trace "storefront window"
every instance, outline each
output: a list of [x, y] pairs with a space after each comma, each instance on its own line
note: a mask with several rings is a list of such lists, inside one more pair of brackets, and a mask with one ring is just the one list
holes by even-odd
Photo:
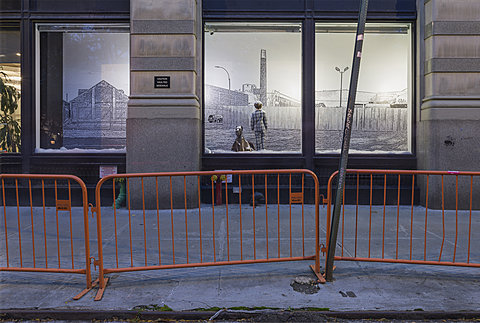
[[104, 25], [92, 24], [70, 25], [53, 25], [39, 24], [37, 30], [37, 152], [58, 151], [109, 150], [114, 151], [124, 151], [126, 143], [126, 115], [129, 90], [129, 25]]
[[[409, 24], [379, 24], [367, 24], [365, 36], [354, 116], [354, 123], [350, 148], [352, 153], [409, 153], [411, 149], [411, 115], [412, 111], [411, 86], [411, 30]], [[337, 24], [317, 23], [316, 28], [316, 91], [315, 95], [316, 119], [316, 153], [340, 152], [348, 93], [356, 30], [356, 24]]]
[[[237, 153], [241, 152], [252, 153], [297, 153], [301, 151], [302, 126], [301, 67], [302, 58], [301, 43], [301, 25], [292, 23], [205, 23], [205, 64], [204, 113], [205, 153]], [[261, 101], [262, 107], [257, 110], [253, 105]]]
[[20, 61], [21, 57], [20, 46], [20, 35], [19, 26], [3, 24], [0, 23], [0, 153], [9, 152], [20, 152], [21, 140], [21, 106], [20, 102], [21, 94], [21, 78]]

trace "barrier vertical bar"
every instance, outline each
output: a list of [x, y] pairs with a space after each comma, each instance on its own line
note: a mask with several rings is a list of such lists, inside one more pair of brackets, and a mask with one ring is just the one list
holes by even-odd
[[439, 261], [441, 261], [442, 254], [443, 252], [443, 248], [445, 240], [445, 224], [444, 205], [444, 177], [442, 174], [441, 178], [442, 194], [442, 226], [443, 230], [441, 247], [440, 250]]
[[278, 258], [280, 258], [280, 246], [281, 242], [280, 241], [280, 188], [279, 179], [280, 175], [278, 172], [277, 177], [277, 221], [278, 219], [277, 228], [278, 243], [277, 247], [278, 251]]
[[304, 221], [304, 196], [305, 192], [304, 187], [304, 173], [302, 173], [302, 253], [303, 257], [305, 257], [305, 238]]
[[[21, 230], [20, 217], [19, 202], [18, 185], [18, 181], [16, 178], [15, 180], [16, 193], [17, 211], [18, 226], [19, 244], [19, 250], [20, 262], [22, 268], [23, 266], [22, 251]], [[58, 229], [58, 224], [57, 227]], [[58, 234], [57, 237], [58, 239]]]
[[216, 262], [215, 237], [215, 199], [214, 182], [212, 178], [211, 179], [211, 183], [212, 201], [212, 236], [213, 250], [214, 262]]
[[269, 259], [269, 255], [268, 232], [268, 210], [267, 187], [267, 174], [265, 174], [265, 202], [266, 228], [266, 253], [267, 259]]
[[175, 264], [175, 252], [174, 233], [174, 223], [173, 204], [173, 200], [172, 181], [172, 176], [169, 177], [170, 183], [170, 197], [171, 215], [171, 220], [172, 246], [172, 254], [173, 264]]
[[453, 262], [457, 261], [456, 260], [456, 254], [458, 235], [458, 175], [456, 175], [456, 209], [455, 232], [455, 242], [454, 249]]
[[131, 179], [127, 178], [127, 197], [128, 201], [127, 203], [128, 207], [129, 223], [129, 229], [130, 247], [131, 265], [133, 268], [133, 253], [132, 236], [131, 217], [131, 207], [130, 202], [131, 204], [130, 197], [130, 186], [129, 184], [130, 180]]
[[188, 218], [187, 211], [187, 202], [186, 183], [186, 176], [184, 176], [184, 197], [185, 215], [185, 225], [186, 243], [186, 259], [188, 264], [189, 262], [189, 251], [188, 244], [189, 246], [188, 239], [188, 223], [187, 216]]
[[357, 252], [357, 244], [358, 222], [358, 217], [359, 199], [359, 175], [357, 172], [357, 174], [356, 181], [357, 179], [356, 188], [356, 204], [355, 223], [355, 239], [354, 254], [356, 258]]
[[345, 210], [345, 187], [343, 187], [342, 205], [342, 227], [341, 244], [342, 246], [341, 251], [341, 255], [343, 258], [344, 250], [344, 231], [345, 223], [344, 225], [345, 214], [344, 216]]
[[142, 202], [142, 206], [143, 220], [144, 240], [144, 251], [145, 265], [146, 267], [148, 262], [147, 257], [147, 248], [146, 229], [146, 224], [145, 207], [145, 203], [144, 184], [144, 177], [141, 177], [141, 184]]
[[[59, 234], [59, 230], [58, 215], [58, 208], [56, 208], [56, 224], [57, 242], [57, 250], [58, 264], [58, 268], [60, 268], [61, 267], [60, 254]], [[59, 200], [58, 199], [57, 194], [57, 180], [54, 180], [55, 196], [55, 201]]]
[[239, 216], [240, 234], [240, 250], [241, 260], [243, 260], [243, 235], [242, 216], [242, 191], [241, 180], [241, 176], [239, 173]]
[[398, 180], [397, 197], [397, 216], [396, 235], [396, 258], [394, 259], [398, 259], [398, 251], [399, 233], [399, 214], [400, 196], [400, 173], [398, 176]]
[[292, 200], [291, 196], [292, 192], [292, 176], [293, 175], [289, 174], [289, 224], [290, 242], [290, 257], [292, 257]]
[[472, 213], [472, 209], [473, 191], [473, 177], [471, 174], [470, 179], [471, 179], [470, 188], [470, 198], [469, 217], [469, 229], [468, 244], [467, 259], [467, 263], [470, 263], [470, 255], [471, 237], [471, 231]]
[[5, 189], [4, 179], [2, 177], [1, 183], [2, 181], [2, 195], [3, 197], [2, 202], [3, 200], [4, 218], [5, 235], [6, 253], [7, 267], [9, 267], [9, 257], [8, 238], [7, 219], [6, 220], [7, 215], [6, 208]]
[[118, 269], [118, 246], [117, 227], [117, 220], [116, 203], [116, 199], [115, 184], [116, 178], [114, 178], [112, 179], [113, 199], [114, 219], [114, 228], [115, 246], [116, 266]]
[[370, 259], [371, 246], [371, 242], [372, 216], [372, 208], [373, 184], [373, 174], [370, 174], [370, 203], [369, 222], [369, 229], [368, 248], [368, 256]]
[[161, 257], [161, 240], [160, 233], [159, 210], [159, 200], [158, 181], [158, 176], [155, 176], [156, 195], [156, 199], [157, 217], [157, 229], [158, 249], [158, 260], [160, 266], [162, 264]]
[[68, 180], [68, 191], [70, 207], [69, 209], [70, 227], [70, 237], [71, 253], [72, 269], [74, 269], [74, 260], [73, 241], [73, 234], [72, 217], [72, 213], [71, 206], [72, 202], [71, 193], [71, 189], [70, 180]]
[[45, 255], [45, 268], [48, 268], [48, 261], [47, 242], [46, 221], [46, 214], [45, 199], [44, 180], [43, 178], [42, 180], [42, 196], [43, 214], [44, 234]]
[[225, 193], [226, 211], [226, 227], [227, 233], [226, 231], [227, 237], [227, 260], [230, 261], [230, 256], [229, 241], [230, 243], [229, 234], [229, 221], [228, 206], [229, 208], [228, 201], [228, 182], [226, 179], [225, 184]]
[[425, 214], [425, 228], [424, 247], [424, 261], [426, 261], [426, 257], [427, 241], [427, 227], [428, 221], [427, 223], [428, 210], [428, 206], [429, 188], [429, 175], [427, 175], [426, 193], [426, 197]]
[[[33, 211], [33, 203], [32, 194], [31, 179], [29, 179], [29, 192], [30, 202], [31, 220], [31, 224], [32, 242], [32, 253], [33, 263], [33, 267], [36, 268], [35, 245], [34, 240], [35, 242], [34, 235], [34, 230]], [[73, 257], [73, 252], [72, 255]]]
[[412, 256], [413, 240], [413, 216], [414, 198], [414, 190], [415, 176], [413, 173], [412, 178], [412, 187], [411, 208], [411, 218], [410, 243], [410, 260], [412, 260]]
[[383, 223], [382, 242], [382, 258], [384, 258], [385, 240], [385, 226], [386, 208], [386, 174], [384, 174], [384, 196], [383, 215]]
[[254, 246], [254, 259], [256, 259], [256, 233], [255, 214], [255, 206], [256, 208], [255, 201], [255, 187], [254, 178], [254, 174], [252, 174], [252, 194], [253, 206], [252, 210], [253, 214], [253, 228]]
[[202, 236], [202, 232], [201, 209], [201, 190], [200, 192], [201, 185], [200, 180], [200, 176], [197, 176], [197, 185], [198, 199], [199, 219], [199, 237], [200, 257], [200, 262], [203, 262], [203, 255]]

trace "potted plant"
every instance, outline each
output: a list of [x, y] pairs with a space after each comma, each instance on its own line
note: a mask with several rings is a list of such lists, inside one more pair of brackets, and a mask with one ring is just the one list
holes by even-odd
[[8, 152], [20, 152], [21, 136], [21, 127], [19, 122], [14, 117], [15, 112], [19, 107], [20, 93], [13, 85], [8, 84], [9, 80], [8, 75], [0, 70], [0, 150]]

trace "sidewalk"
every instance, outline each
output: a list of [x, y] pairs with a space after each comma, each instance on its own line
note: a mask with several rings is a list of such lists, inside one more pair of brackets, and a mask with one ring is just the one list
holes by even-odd
[[[101, 301], [94, 302], [95, 291], [90, 292], [77, 302], [71, 299], [85, 287], [85, 278], [81, 275], [10, 272], [0, 272], [0, 309], [60, 309], [105, 310], [158, 309], [165, 305], [175, 311], [184, 311], [196, 309], [233, 308], [255, 309], [260, 307], [283, 309], [312, 308], [331, 311], [437, 311], [445, 312], [480, 311], [480, 277], [478, 269], [470, 268], [337, 261], [334, 275], [335, 281], [317, 287], [292, 283], [297, 277], [314, 278], [309, 268], [313, 261], [292, 262], [158, 270], [116, 274], [110, 274], [110, 282]], [[425, 208], [415, 207], [415, 230], [423, 232], [421, 225], [424, 221]], [[387, 207], [387, 231], [396, 232], [390, 222], [395, 223], [396, 207]], [[476, 262], [479, 255], [477, 237], [472, 234], [472, 255], [470, 261]], [[428, 232], [427, 243], [433, 247], [439, 235], [433, 226]], [[92, 244], [92, 254], [96, 253], [94, 220], [90, 217], [90, 224]], [[374, 207], [375, 223], [381, 226], [383, 207]], [[345, 214], [345, 223], [353, 224], [354, 212], [347, 206]], [[9, 241], [15, 241], [16, 237], [11, 234], [16, 222], [8, 220]], [[480, 213], [474, 211], [472, 223], [476, 229], [480, 223]], [[469, 213], [461, 211], [459, 227], [461, 231]], [[430, 212], [428, 220], [435, 224], [439, 218], [438, 212]], [[230, 211], [231, 227], [237, 225], [235, 211]], [[345, 238], [345, 252], [352, 254], [353, 250]], [[0, 244], [2, 265], [5, 259], [4, 244]], [[454, 224], [447, 216], [447, 229], [451, 229]], [[451, 235], [447, 232], [446, 245], [451, 245]], [[81, 216], [80, 209], [74, 209], [74, 217]], [[29, 209], [21, 216], [29, 220]], [[256, 210], [261, 223], [261, 207]], [[449, 256], [451, 249], [445, 248], [445, 257]], [[363, 247], [367, 240], [364, 234], [361, 240]], [[314, 241], [311, 236], [306, 236], [306, 242]], [[217, 238], [224, 224], [219, 224]], [[388, 251], [392, 253], [391, 246], [387, 240]], [[202, 210], [202, 216], [207, 217], [208, 212]], [[415, 242], [422, 242], [422, 234]], [[111, 232], [103, 235], [111, 238]], [[93, 271], [94, 279], [99, 272]], [[326, 210], [322, 210], [322, 221]], [[345, 232], [350, 232], [346, 224]], [[364, 216], [367, 209], [361, 210]], [[4, 240], [3, 229], [0, 235]], [[337, 255], [342, 251], [338, 248]]]

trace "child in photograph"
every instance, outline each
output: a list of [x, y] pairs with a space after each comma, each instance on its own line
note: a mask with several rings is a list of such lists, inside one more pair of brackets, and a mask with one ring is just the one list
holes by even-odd
[[256, 109], [251, 116], [251, 130], [255, 132], [256, 146], [257, 150], [264, 150], [264, 140], [265, 134], [267, 130], [267, 119], [265, 111], [262, 110], [263, 104], [259, 100], [253, 104]]

